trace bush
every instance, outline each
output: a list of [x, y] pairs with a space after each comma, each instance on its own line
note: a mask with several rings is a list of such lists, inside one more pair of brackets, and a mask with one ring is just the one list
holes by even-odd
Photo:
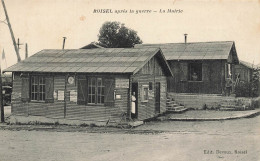
[[235, 86], [235, 91], [236, 97], [251, 97], [251, 83], [245, 82], [240, 82], [239, 84]]
[[258, 97], [259, 95], [259, 84], [260, 78], [259, 80], [260, 74], [260, 73], [259, 69], [253, 69], [253, 73], [252, 78], [250, 82], [239, 82], [235, 87], [235, 91], [236, 97]]
[[252, 100], [252, 105], [250, 105], [254, 108], [260, 108], [260, 97], [256, 98]]
[[252, 97], [258, 97], [259, 95], [259, 90], [260, 86], [259, 88], [260, 75], [260, 71], [257, 67], [257, 69], [254, 69], [253, 72], [251, 84], [251, 93]]

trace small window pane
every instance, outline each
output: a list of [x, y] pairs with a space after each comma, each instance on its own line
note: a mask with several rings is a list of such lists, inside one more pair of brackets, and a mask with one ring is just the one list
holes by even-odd
[[95, 103], [95, 98], [96, 97], [92, 96], [92, 100], [91, 103]]
[[101, 99], [101, 103], [104, 103], [104, 96], [102, 96]]
[[45, 99], [45, 81], [44, 77], [40, 76], [32, 76], [31, 79], [31, 100], [40, 101], [44, 101]]
[[144, 88], [144, 100], [148, 100], [148, 88]]

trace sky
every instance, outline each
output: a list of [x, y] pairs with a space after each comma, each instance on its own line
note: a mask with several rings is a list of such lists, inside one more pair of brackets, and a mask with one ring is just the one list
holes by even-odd
[[[234, 41], [240, 61], [241, 60], [256, 64], [260, 64], [260, 0], [200, 0], [196, 1], [188, 0], [115, 0], [111, 1], [105, 0], [27, 0], [5, 0], [6, 7], [15, 37], [20, 39], [21, 44], [20, 55], [23, 60], [25, 56], [25, 43], [27, 43], [30, 56], [43, 49], [61, 49], [62, 45], [63, 37], [67, 37], [65, 47], [65, 49], [76, 49], [98, 40], [97, 35], [102, 24], [107, 21], [118, 21], [125, 24], [128, 27], [136, 31], [144, 43], [175, 43], [184, 42], [184, 33], [188, 33], [188, 42], [227, 41]], [[4, 49], [6, 57], [6, 61], [2, 61], [2, 67], [3, 69], [16, 63], [17, 59], [8, 26], [4, 23], [0, 23], [0, 54]], [[94, 13], [94, 10], [111, 9], [112, 13]], [[2, 4], [0, 4], [0, 21], [5, 20]], [[167, 13], [168, 9], [181, 11], [181, 13]], [[116, 13], [116, 10], [121, 10], [121, 13]], [[136, 11], [143, 11], [143, 13], [136, 13]], [[144, 13], [149, 11], [151, 9], [151, 13]], [[130, 10], [135, 12], [130, 14]], [[162, 13], [164, 9], [166, 13]]]

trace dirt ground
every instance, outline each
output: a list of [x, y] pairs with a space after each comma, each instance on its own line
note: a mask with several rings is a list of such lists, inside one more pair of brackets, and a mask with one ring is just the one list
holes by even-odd
[[[206, 161], [210, 160], [215, 161], [230, 161], [234, 160], [239, 161], [256, 161], [260, 160], [259, 156], [260, 152], [260, 116], [235, 120], [220, 121], [190, 122], [177, 121], [149, 122], [144, 125], [134, 129], [101, 128], [97, 127], [39, 126], [25, 126], [11, 125], [1, 126], [0, 131], [0, 161], [14, 161], [18, 160], [25, 161], [45, 160], [48, 161], [52, 160], [69, 161], [75, 160], [80, 161], [91, 161], [95, 160], [100, 161], [120, 161], [124, 160], [129, 161], [144, 161], [148, 160], [155, 161], [188, 161], [193, 160]], [[235, 154], [237, 149], [241, 154]]]

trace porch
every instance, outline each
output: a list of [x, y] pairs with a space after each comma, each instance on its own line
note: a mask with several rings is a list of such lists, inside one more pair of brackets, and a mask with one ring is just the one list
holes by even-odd
[[252, 102], [255, 100], [251, 98], [240, 97], [228, 96], [224, 96], [216, 94], [201, 94], [181, 93], [173, 93], [169, 92], [168, 94], [167, 92], [167, 97], [173, 100], [186, 108], [195, 109], [208, 109], [227, 110], [243, 110], [252, 109], [254, 108]]

